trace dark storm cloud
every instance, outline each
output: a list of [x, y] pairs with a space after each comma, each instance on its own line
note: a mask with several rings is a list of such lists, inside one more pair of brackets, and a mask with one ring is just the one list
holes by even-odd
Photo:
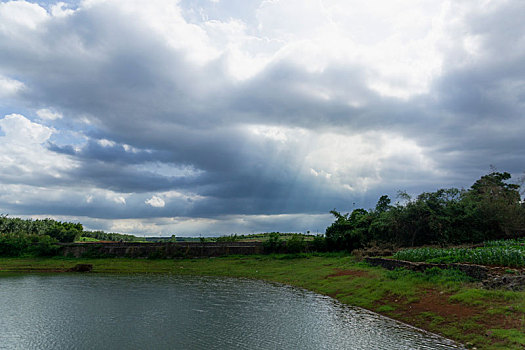
[[[428, 92], [403, 99], [382, 95], [367, 86], [373, 75], [364, 64], [334, 64], [316, 72], [287, 58], [275, 60], [249, 79], [237, 81], [227, 74], [227, 54], [222, 53], [197, 63], [190, 57], [192, 48], [172, 46], [149, 26], [141, 24], [133, 13], [119, 10], [115, 3], [82, 7], [72, 15], [52, 18], [40, 24], [39, 30], [20, 30], [18, 37], [0, 31], [0, 74], [24, 82], [28, 87], [17, 96], [25, 107], [35, 109], [52, 107], [64, 114], [64, 120], [54, 122], [66, 127], [70, 121], [88, 140], [80, 146], [49, 143], [48, 149], [73, 161], [77, 166], [63, 170], [61, 178], [33, 176], [23, 183], [2, 173], [2, 183], [42, 186], [75, 185], [133, 195], [121, 206], [98, 199], [87, 201], [80, 195], [62, 205], [32, 202], [11, 205], [16, 212], [79, 215], [104, 218], [146, 218], [154, 216], [218, 217], [225, 215], [324, 213], [333, 208], [352, 209], [353, 201], [364, 207], [371, 207], [382, 193], [394, 194], [396, 190], [434, 190], [428, 186], [468, 186], [492, 164], [503, 170], [520, 173], [525, 163], [523, 131], [525, 127], [525, 44], [523, 37], [525, 26], [521, 20], [525, 4], [510, 2], [491, 12], [473, 12], [467, 17], [466, 30], [479, 40], [478, 53], [472, 57], [459, 48], [445, 54], [441, 75], [431, 83]], [[429, 175], [402, 154], [392, 155], [381, 163], [383, 170], [382, 182], [364, 193], [346, 191], [309, 172], [306, 162], [308, 143], [314, 146], [323, 133], [358, 135], [370, 132], [398, 135], [424, 148], [424, 156], [434, 161], [437, 171]], [[307, 130], [305, 139], [283, 141], [254, 135], [249, 126], [260, 126]], [[173, 190], [188, 194], [188, 198], [173, 200], [167, 197], [163, 206], [155, 207], [145, 204], [153, 193]], [[165, 174], [155, 170], [152, 163], [173, 169], [174, 174]], [[381, 148], [380, 140], [366, 139], [372, 148]], [[333, 151], [351, 153], [353, 145], [343, 145], [350, 149]], [[91, 124], [77, 128], [86, 117]]]
[[187, 186], [192, 181], [188, 181], [186, 177], [164, 176], [148, 171], [140, 171], [132, 169], [123, 168], [117, 164], [111, 164], [100, 162], [90, 162], [85, 164], [80, 168], [70, 174], [79, 180], [79, 182], [88, 185], [94, 185], [99, 188], [107, 189], [118, 192], [137, 192], [135, 193], [154, 191], [163, 191]]
[[98, 160], [104, 162], [108, 162], [126, 164], [138, 164], [150, 161], [155, 161], [168, 162], [170, 156], [167, 152], [163, 152], [148, 150], [126, 150], [125, 146], [116, 144], [110, 145], [101, 145], [100, 141], [90, 139], [85, 146], [78, 150], [70, 145], [60, 146], [52, 142], [48, 142], [48, 149], [55, 152], [73, 156], [78, 159], [93, 160]]
[[522, 14], [525, 9], [523, 2], [509, 2], [505, 6], [501, 6], [494, 12], [473, 12], [468, 20], [469, 30], [479, 41], [478, 55], [472, 63], [455, 67], [452, 58], [446, 62], [454, 67], [445, 72], [442, 77], [435, 82], [432, 92], [437, 98], [436, 102], [430, 105], [430, 112], [434, 114], [447, 126], [439, 136], [443, 137], [435, 156], [440, 157], [441, 150], [452, 152], [456, 151], [463, 154], [450, 166], [459, 173], [467, 173], [473, 168], [479, 171], [480, 167], [487, 169], [487, 163], [492, 164], [499, 168], [518, 174], [524, 170], [525, 155], [517, 150], [525, 149], [525, 141], [522, 136], [525, 125], [525, 67], [523, 63], [525, 59], [525, 24], [522, 19]]
[[[381, 102], [377, 95], [366, 88], [365, 81], [366, 76], [357, 68], [335, 67], [329, 67], [321, 73], [309, 73], [303, 68], [283, 62], [269, 67], [255, 78], [246, 82], [235, 92], [230, 106], [231, 110], [239, 114], [242, 119], [247, 118], [254, 122], [299, 126], [307, 128], [332, 128], [360, 126], [366, 111], [348, 105], [348, 96], [368, 102]], [[324, 89], [336, 92], [330, 101], [325, 101], [315, 96], [315, 91]], [[375, 123], [372, 119], [365, 123]]]

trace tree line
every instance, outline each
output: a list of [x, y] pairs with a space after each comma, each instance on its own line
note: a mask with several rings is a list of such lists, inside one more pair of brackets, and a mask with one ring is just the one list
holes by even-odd
[[75, 238], [80, 236], [83, 231], [83, 227], [80, 223], [62, 222], [50, 219], [36, 220], [16, 218], [11, 218], [6, 215], [0, 215], [0, 256], [19, 256], [25, 254], [44, 256], [48, 256], [55, 255], [58, 250], [57, 242], [73, 242]]
[[519, 185], [510, 183], [511, 175], [507, 172], [493, 172], [481, 177], [468, 190], [455, 188], [441, 189], [434, 192], [424, 192], [413, 198], [404, 192], [399, 193], [401, 201], [393, 205], [387, 194], [380, 197], [374, 209], [356, 209], [346, 215], [332, 209], [335, 220], [326, 230], [325, 237], [328, 250], [352, 250], [362, 248], [372, 243], [387, 243], [402, 247], [410, 247], [434, 244], [443, 246], [452, 244], [475, 243], [498, 239], [525, 237], [525, 204], [521, 201]]
[[63, 222], [51, 219], [36, 219], [38, 220], [16, 218], [5, 215], [0, 215], [0, 256], [19, 256], [24, 254], [42, 256], [51, 256], [57, 254], [59, 247], [56, 243], [66, 243], [73, 242], [81, 237], [89, 237], [101, 240], [120, 241], [131, 241], [138, 240], [138, 237], [131, 235], [112, 233], [106, 233], [102, 231], [84, 231], [82, 223]]

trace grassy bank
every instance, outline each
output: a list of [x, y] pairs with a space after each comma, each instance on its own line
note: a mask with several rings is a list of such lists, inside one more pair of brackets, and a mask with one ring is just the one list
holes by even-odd
[[427, 330], [437, 333], [479, 349], [523, 349], [525, 345], [525, 292], [490, 291], [479, 289], [476, 283], [461, 273], [453, 271], [429, 270], [424, 273], [401, 271], [388, 271], [381, 268], [368, 266], [347, 255], [329, 254], [294, 256], [286, 255], [227, 257], [203, 259], [170, 260], [96, 259], [76, 259], [54, 258], [44, 259], [0, 258], [0, 275], [15, 272], [61, 272], [79, 263], [93, 263], [95, 273], [150, 273], [239, 277], [260, 279], [289, 284], [334, 297], [344, 303], [363, 307]]

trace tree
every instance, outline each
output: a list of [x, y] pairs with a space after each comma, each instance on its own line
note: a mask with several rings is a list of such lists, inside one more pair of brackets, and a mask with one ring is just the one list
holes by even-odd
[[511, 179], [511, 175], [507, 172], [494, 172], [483, 176], [473, 184], [464, 199], [469, 209], [470, 218], [476, 230], [486, 239], [491, 239], [513, 237], [515, 233], [524, 229], [524, 208], [520, 201], [520, 185], [505, 182]]
[[351, 251], [351, 250], [363, 247], [369, 240], [368, 229], [371, 217], [365, 209], [356, 209], [350, 213], [344, 215], [338, 212], [334, 209], [330, 213], [335, 216], [336, 220], [332, 225], [327, 228], [325, 233], [327, 246], [332, 250], [344, 250]]
[[381, 213], [385, 212], [391, 208], [391, 204], [390, 206], [391, 201], [388, 195], [384, 195], [380, 197], [376, 205], [375, 210], [376, 213]]

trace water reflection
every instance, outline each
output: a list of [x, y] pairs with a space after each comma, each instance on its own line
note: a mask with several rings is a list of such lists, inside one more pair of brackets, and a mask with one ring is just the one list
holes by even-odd
[[250, 280], [177, 276], [119, 276], [62, 274], [49, 276], [30, 275], [0, 278], [0, 349], [147, 349], [420, 349], [454, 349], [459, 347], [446, 339], [416, 329], [361, 309], [344, 306], [327, 297], [286, 286]]

